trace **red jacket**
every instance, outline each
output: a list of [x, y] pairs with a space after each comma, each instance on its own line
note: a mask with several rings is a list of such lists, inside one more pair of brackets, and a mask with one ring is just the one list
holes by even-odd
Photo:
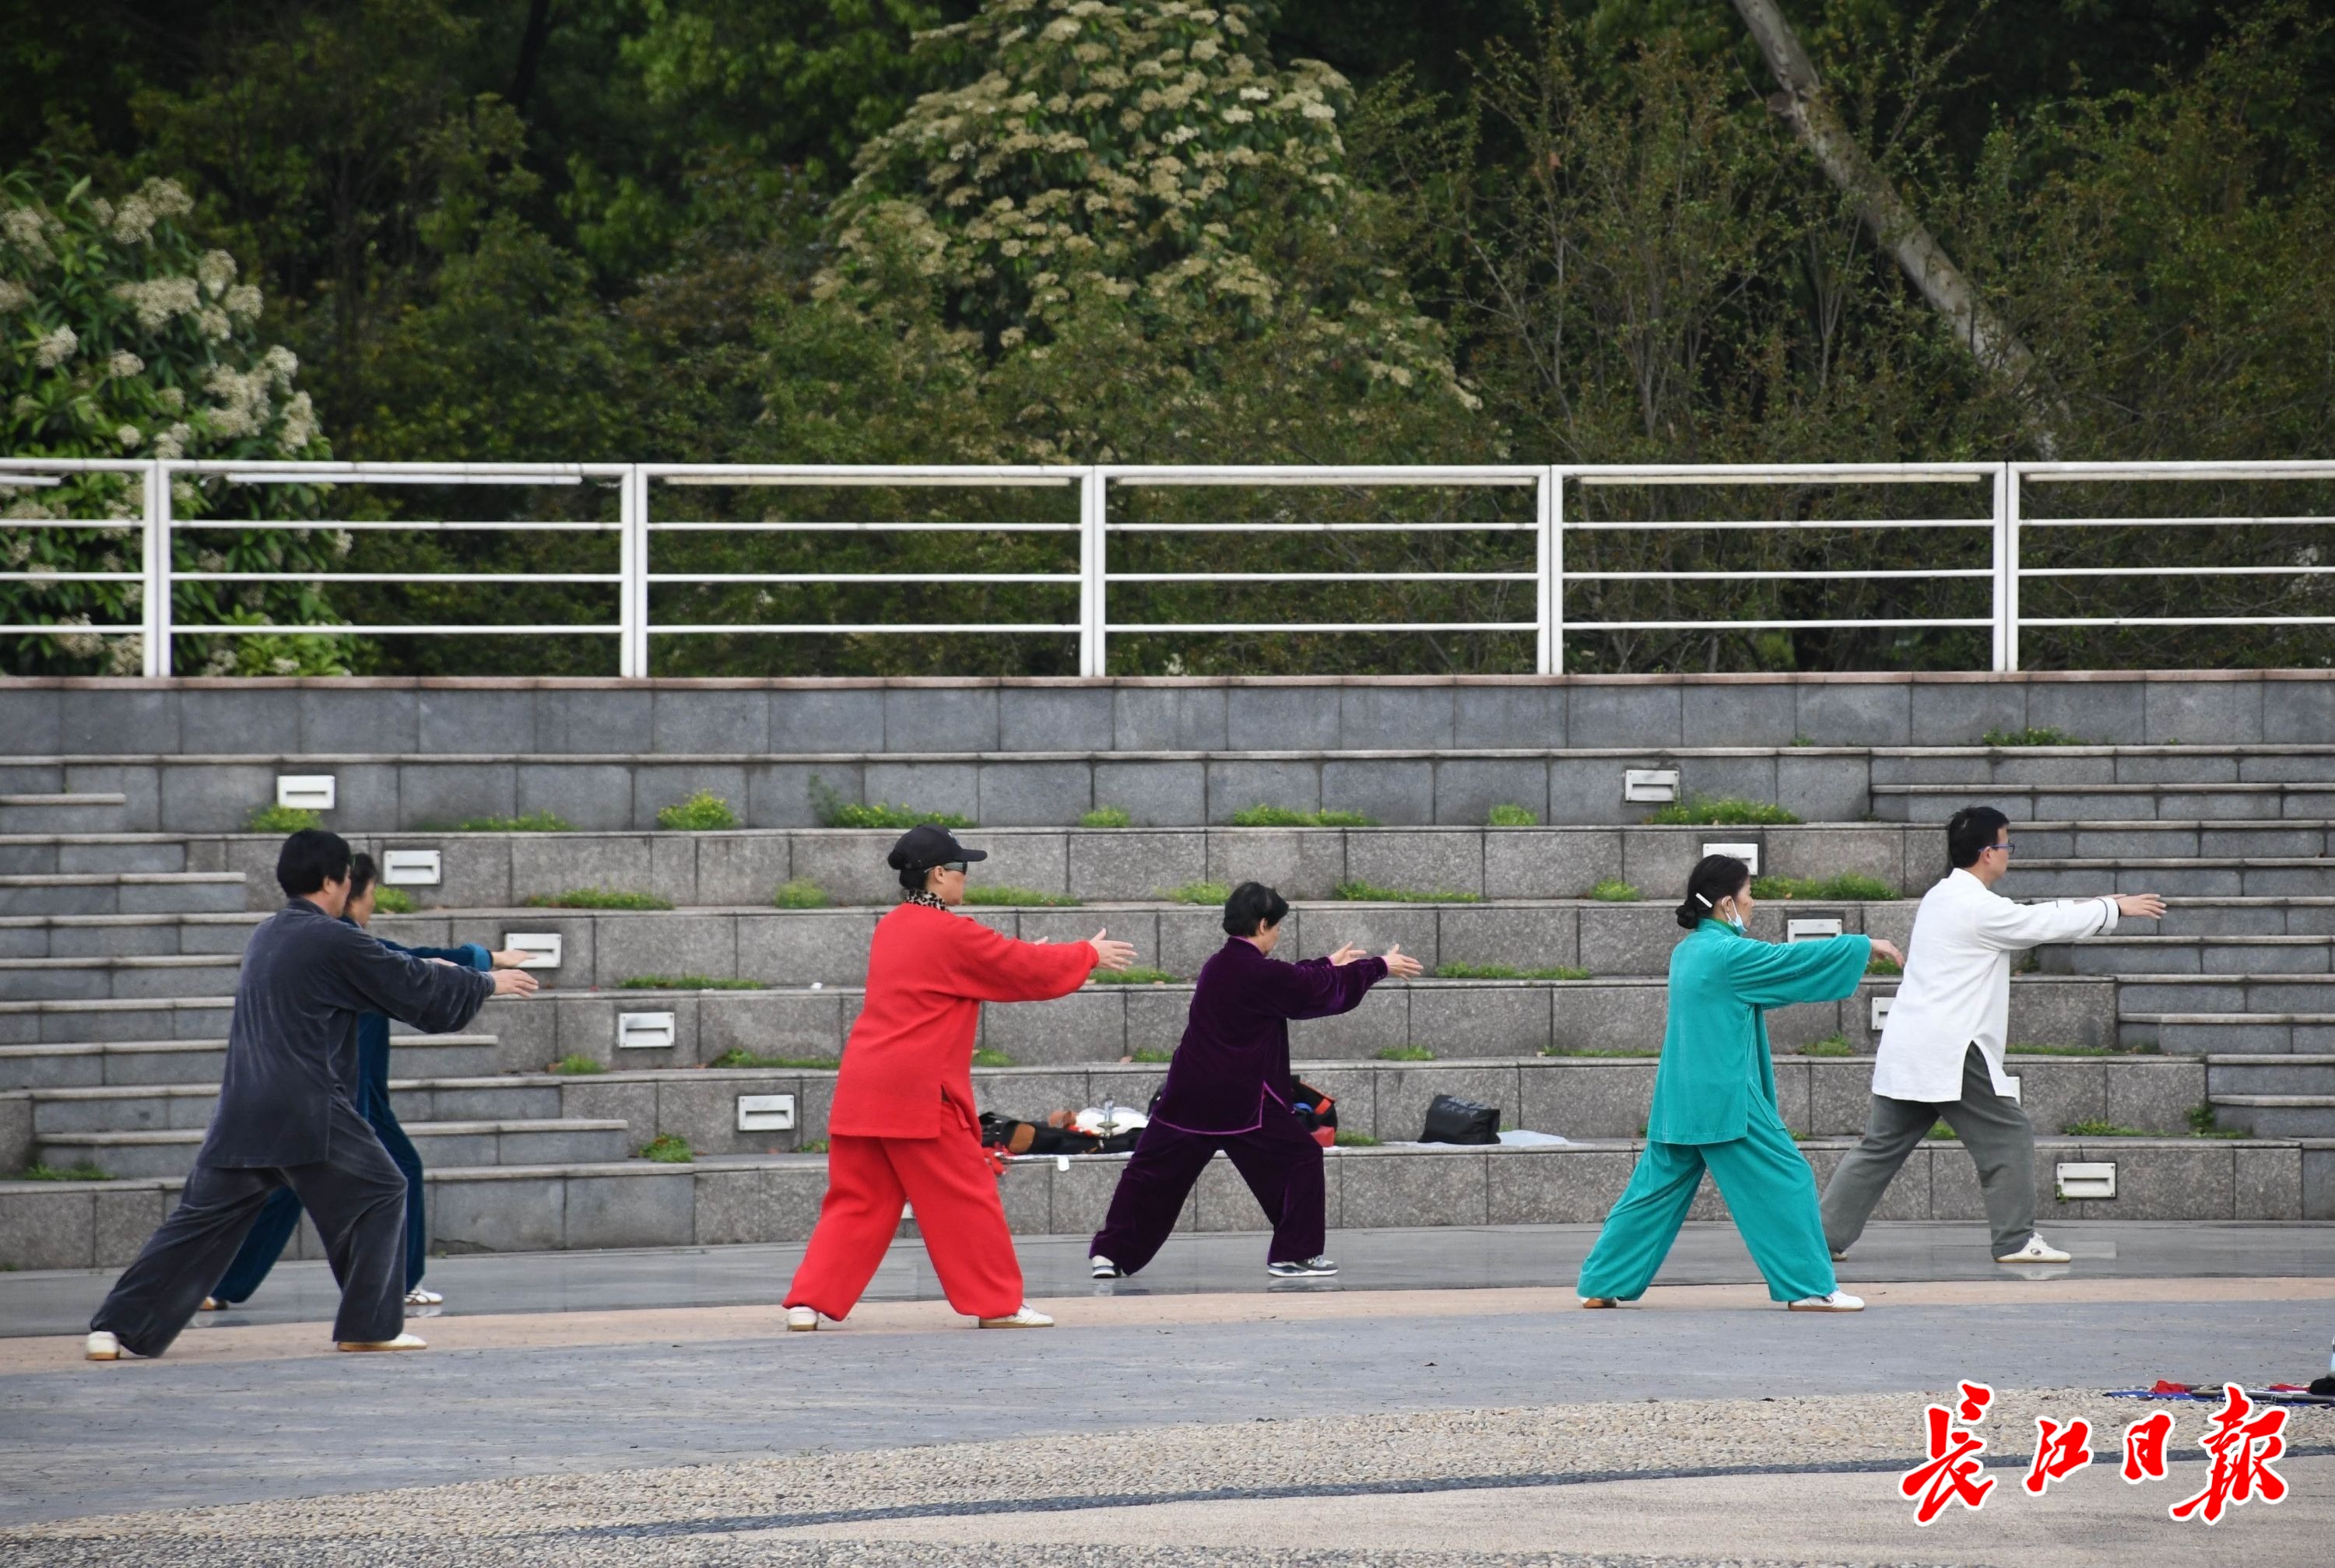
[[969, 1073], [981, 1002], [1041, 1000], [1067, 994], [1082, 985], [1098, 959], [1089, 943], [1040, 944], [1009, 939], [972, 918], [906, 902], [879, 920], [872, 940], [864, 1005], [848, 1036], [838, 1071], [828, 1124], [831, 1135], [912, 1138], [936, 1137], [943, 1131], [943, 1097], [960, 1104], [969, 1118], [976, 1113]]

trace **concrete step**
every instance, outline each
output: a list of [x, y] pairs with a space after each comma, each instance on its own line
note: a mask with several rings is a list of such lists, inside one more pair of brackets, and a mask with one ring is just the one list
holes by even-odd
[[[2335, 975], [2312, 973], [2254, 972], [2205, 974], [2175, 973], [2119, 974], [2115, 980], [2120, 1019], [2168, 1014], [2209, 1014], [2265, 1016], [2335, 1013]], [[2127, 1047], [2136, 1042], [2128, 1031], [2123, 1039]]]
[[96, 916], [235, 912], [245, 908], [245, 879], [238, 874], [221, 872], [171, 873], [91, 873], [38, 876], [0, 876], [0, 916]]
[[83, 793], [0, 793], [0, 834], [82, 832], [115, 832], [131, 829], [129, 798], [120, 792], [91, 792]]
[[161, 997], [128, 1000], [0, 1000], [0, 1045], [225, 1038], [234, 999], [227, 995], [208, 997]]
[[[218, 1083], [224, 1068], [227, 1040], [219, 1039], [90, 1041], [0, 1046], [0, 1090]], [[498, 1062], [497, 1042], [491, 1034], [460, 1034], [437, 1036], [399, 1035], [392, 1038], [392, 1071], [416, 1075], [473, 1075], [495, 1071]]]
[[2258, 1137], [2335, 1140], [2335, 1094], [2216, 1094], [2211, 1097], [2218, 1125]]
[[[623, 1159], [628, 1152], [626, 1123], [619, 1119], [531, 1120], [412, 1123], [404, 1127], [426, 1166], [524, 1166]], [[34, 1157], [56, 1168], [92, 1166], [121, 1177], [184, 1176], [206, 1134], [199, 1128], [115, 1132], [72, 1132], [34, 1137]]]
[[181, 837], [148, 834], [35, 833], [0, 836], [0, 875], [38, 875], [129, 873], [175, 873], [188, 870], [188, 841]]
[[2084, 896], [2105, 892], [2154, 892], [2168, 897], [2320, 897], [2335, 894], [2335, 858], [2310, 856], [2258, 857], [2198, 857], [2132, 859], [2023, 857], [1997, 889], [2008, 896], [2022, 898]]
[[[430, 1169], [427, 1202], [432, 1248], [441, 1253], [578, 1250], [793, 1242], [807, 1238], [826, 1186], [826, 1160], [815, 1155], [710, 1157], [675, 1166], [644, 1161]], [[2074, 1139], [2039, 1137], [2036, 1174], [2042, 1223], [2123, 1219], [2262, 1221], [2335, 1218], [2335, 1149], [2290, 1140]], [[1598, 1223], [1623, 1192], [1640, 1146], [1635, 1140], [1594, 1140], [1548, 1148], [1387, 1147], [1331, 1150], [1325, 1170], [1331, 1228]], [[175, 1203], [179, 1182], [167, 1178], [93, 1183], [0, 1183], [0, 1264], [26, 1269], [116, 1268], [126, 1263]], [[1124, 1155], [1016, 1161], [1000, 1183], [1009, 1224], [1017, 1234], [1089, 1234], [1100, 1224], [1127, 1158]], [[1923, 1143], [1891, 1186], [1881, 1218], [1971, 1221], [1981, 1210], [1972, 1162], [1953, 1143]], [[1252, 1232], [1262, 1227], [1255, 1202], [1221, 1157], [1204, 1171], [1179, 1229]], [[2077, 1161], [2116, 1166], [2117, 1198], [2062, 1200], [2056, 1195], [2057, 1166]], [[1826, 1138], [1800, 1146], [1820, 1186], [1853, 1143]], [[1689, 1212], [1694, 1220], [1728, 1216], [1715, 1188], [1706, 1187]], [[314, 1237], [303, 1234], [299, 1255], [314, 1256]]]
[[2160, 1012], [2129, 1011], [2119, 1017], [2118, 1038], [2127, 1048], [2143, 1046], [2174, 1054], [2305, 1056], [2335, 1048], [2335, 1012]]
[[2224, 819], [2272, 819], [2324, 816], [2335, 803], [2335, 781], [2319, 780], [2115, 783], [2069, 780], [2049, 783], [1875, 783], [1870, 786], [1875, 816], [1879, 819], [1942, 824], [1978, 796], [2016, 822], [2030, 820], [2151, 820], [2160, 818], [2214, 818]]
[[136, 1000], [212, 995], [234, 991], [240, 964], [240, 954], [52, 958], [0, 958], [0, 995], [15, 1000]]
[[2224, 1094], [2278, 1094], [2335, 1095], [2335, 1052], [2302, 1053], [2223, 1053], [2205, 1058], [2209, 1089], [2215, 1097]]
[[2335, 935], [2127, 935], [2121, 928], [2116, 934], [2040, 947], [2033, 951], [2039, 969], [2045, 973], [2136, 975], [2189, 974], [2208, 977], [2278, 973], [2326, 974], [2335, 968]]

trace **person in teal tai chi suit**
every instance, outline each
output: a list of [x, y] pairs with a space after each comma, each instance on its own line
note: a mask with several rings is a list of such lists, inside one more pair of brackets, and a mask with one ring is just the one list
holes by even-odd
[[1733, 857], [1710, 856], [1694, 867], [1677, 919], [1691, 934], [1673, 949], [1669, 973], [1667, 1027], [1657, 1072], [1644, 1151], [1581, 1271], [1577, 1288], [1584, 1307], [1606, 1308], [1642, 1297], [1674, 1241], [1706, 1168], [1713, 1176], [1774, 1299], [1794, 1311], [1860, 1312], [1863, 1301], [1838, 1290], [1822, 1226], [1816, 1181], [1778, 1113], [1764, 1009], [1795, 1003], [1835, 1001], [1852, 995], [1874, 952], [1903, 965], [1902, 953], [1893, 944], [1855, 934], [1783, 945], [1751, 939], [1744, 931], [1753, 906], [1749, 866]]

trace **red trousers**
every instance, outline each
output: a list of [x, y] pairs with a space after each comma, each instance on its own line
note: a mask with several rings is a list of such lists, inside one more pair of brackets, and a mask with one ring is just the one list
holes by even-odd
[[828, 1157], [829, 1183], [809, 1247], [784, 1300], [787, 1306], [810, 1306], [839, 1321], [856, 1305], [897, 1232], [905, 1202], [914, 1205], [919, 1231], [948, 1301], [957, 1312], [979, 1318], [1009, 1316], [1023, 1305], [1023, 1282], [993, 1175], [969, 1115], [954, 1105], [939, 1137], [894, 1138], [830, 1135]]

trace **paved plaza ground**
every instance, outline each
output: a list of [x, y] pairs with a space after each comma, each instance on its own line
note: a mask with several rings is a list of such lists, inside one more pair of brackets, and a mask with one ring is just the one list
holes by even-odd
[[[2126, 1563], [2158, 1550], [2250, 1563], [2322, 1563], [2335, 1530], [2335, 1408], [2291, 1418], [2287, 1501], [2242, 1507], [2213, 1530], [2167, 1520], [2165, 1505], [2203, 1485], [2203, 1406], [2179, 1406], [2171, 1478], [2130, 1487], [2098, 1464], [2035, 1499], [2018, 1490], [2039, 1413], [2088, 1415], [2106, 1444], [2146, 1408], [2101, 1392], [2155, 1380], [2302, 1381], [2322, 1370], [2335, 1323], [2335, 1239], [2319, 1226], [2122, 1224], [2058, 1229], [2077, 1262], [2028, 1279], [1991, 1264], [1977, 1226], [1877, 1225], [1841, 1273], [1873, 1305], [1853, 1318], [1788, 1314], [1767, 1302], [1730, 1229], [1691, 1226], [1661, 1285], [1635, 1310], [1581, 1312], [1568, 1287], [1590, 1227], [1341, 1234], [1336, 1282], [1291, 1291], [1264, 1279], [1260, 1236], [1182, 1237], [1141, 1281], [1090, 1285], [1070, 1237], [1024, 1244], [1032, 1292], [1062, 1323], [1046, 1332], [975, 1333], [935, 1300], [917, 1245], [897, 1245], [870, 1301], [847, 1327], [787, 1336], [775, 1309], [794, 1248], [457, 1258], [432, 1263], [450, 1310], [419, 1324], [433, 1349], [411, 1357], [339, 1357], [327, 1345], [329, 1283], [317, 1264], [287, 1265], [247, 1310], [206, 1321], [157, 1362], [82, 1363], [77, 1331], [107, 1276], [63, 1273], [0, 1276], [0, 1560], [30, 1564], [1083, 1563]], [[1917, 1531], [1894, 1476], [1921, 1455], [1923, 1405], [1959, 1377], [1991, 1381], [2001, 1396], [1980, 1430], [2007, 1465], [1986, 1507]]]

